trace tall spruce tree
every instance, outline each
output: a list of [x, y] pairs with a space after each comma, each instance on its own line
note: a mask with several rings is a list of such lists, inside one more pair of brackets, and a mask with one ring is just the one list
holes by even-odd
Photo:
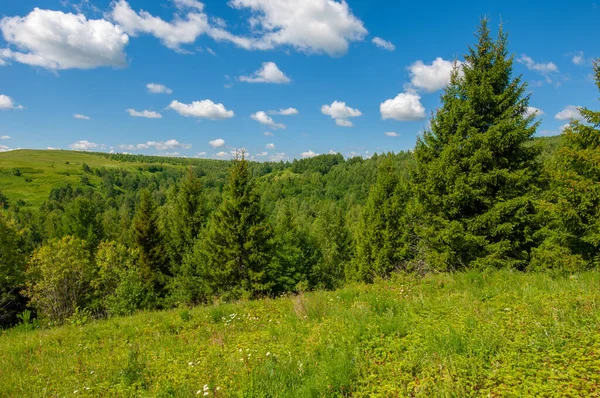
[[224, 190], [222, 203], [213, 216], [202, 245], [203, 260], [202, 273], [209, 282], [212, 292], [218, 294], [229, 294], [236, 298], [243, 295], [256, 296], [268, 293], [273, 286], [273, 276], [270, 271], [273, 255], [272, 230], [261, 208], [259, 197], [255, 191], [244, 152], [233, 161], [227, 185]]
[[478, 43], [470, 48], [461, 67], [456, 64], [449, 84], [441, 98], [442, 106], [431, 119], [431, 128], [418, 139], [415, 152], [417, 167], [413, 177], [415, 193], [422, 217], [418, 232], [425, 246], [426, 257], [430, 265], [444, 269], [458, 269], [468, 267], [510, 267], [522, 269], [527, 265], [533, 244], [532, 239], [535, 222], [532, 191], [536, 185], [540, 169], [536, 159], [538, 151], [530, 142], [537, 126], [527, 112], [529, 96], [525, 94], [526, 86], [519, 77], [512, 78], [513, 55], [508, 55], [506, 33], [500, 28], [497, 40], [491, 38], [487, 20], [483, 19], [476, 35]]
[[[600, 112], [580, 107], [579, 112], [585, 121], [571, 120], [563, 135], [562, 145], [557, 154], [557, 162], [549, 168], [552, 184], [548, 192], [549, 199], [547, 209], [549, 216], [546, 232], [546, 239], [537, 252], [531, 268], [561, 268], [566, 271], [576, 271], [586, 266], [600, 266]], [[600, 59], [594, 62], [595, 83], [600, 91]]]
[[133, 221], [133, 238], [140, 255], [139, 264], [144, 279], [155, 289], [159, 290], [164, 287], [170, 274], [166, 259], [166, 255], [162, 238], [158, 225], [158, 219], [156, 205], [151, 193], [147, 189], [143, 189], [140, 196], [140, 200]]
[[399, 268], [404, 261], [408, 259], [409, 248], [407, 236], [410, 232], [406, 216], [406, 207], [411, 195], [406, 182], [401, 179], [398, 172], [393, 166], [391, 160], [386, 160], [379, 169], [376, 183], [371, 189], [367, 203], [364, 209], [356, 240], [356, 254], [349, 267], [347, 273], [347, 279], [371, 282], [377, 277], [386, 277], [395, 269]]

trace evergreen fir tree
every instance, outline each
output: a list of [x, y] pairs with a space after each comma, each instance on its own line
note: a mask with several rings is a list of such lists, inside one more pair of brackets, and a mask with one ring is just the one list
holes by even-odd
[[[544, 243], [537, 252], [531, 268], [563, 268], [567, 271], [576, 271], [587, 264], [596, 266], [600, 265], [600, 112], [580, 107], [579, 112], [585, 121], [572, 120], [563, 135], [562, 146], [558, 151], [557, 162], [549, 168], [552, 183], [548, 192], [549, 199], [547, 208], [548, 226]], [[600, 91], [600, 59], [594, 63], [596, 83]]]
[[269, 271], [273, 256], [272, 239], [272, 230], [264, 215], [249, 172], [248, 164], [243, 153], [234, 160], [223, 195], [222, 203], [213, 216], [204, 241], [202, 250], [203, 256], [202, 273], [209, 281], [213, 293], [221, 294], [228, 293], [235, 297], [243, 295], [257, 296], [269, 292], [273, 286], [273, 277]]
[[158, 220], [156, 206], [151, 194], [146, 188], [141, 193], [139, 202], [133, 222], [133, 237], [140, 254], [139, 264], [143, 277], [150, 285], [156, 289], [164, 287], [170, 272], [167, 266], [162, 238], [158, 225]]
[[368, 200], [363, 212], [362, 218], [356, 238], [356, 254], [347, 273], [347, 279], [371, 282], [377, 277], [387, 277], [394, 270], [399, 268], [403, 262], [408, 259], [409, 249], [407, 238], [410, 230], [407, 225], [406, 208], [410, 195], [407, 183], [400, 178], [391, 161], [385, 161], [380, 167], [375, 185], [371, 188]]
[[414, 176], [414, 189], [422, 218], [418, 231], [426, 247], [427, 261], [436, 268], [451, 269], [492, 266], [523, 269], [528, 263], [533, 243], [532, 238], [535, 227], [533, 193], [539, 176], [539, 167], [536, 159], [538, 151], [530, 142], [537, 126], [533, 121], [534, 116], [526, 116], [529, 98], [525, 93], [526, 87], [519, 77], [512, 78], [513, 57], [507, 54], [507, 36], [501, 27], [496, 42], [491, 38], [487, 20], [483, 19], [477, 33], [478, 43], [470, 48], [461, 70], [456, 64], [449, 85], [442, 96], [442, 106], [432, 118], [431, 129], [418, 139], [415, 151], [417, 166]]

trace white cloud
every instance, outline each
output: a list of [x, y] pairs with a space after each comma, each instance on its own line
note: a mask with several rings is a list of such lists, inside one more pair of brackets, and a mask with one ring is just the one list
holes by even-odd
[[226, 152], [222, 151], [217, 153], [216, 154], [212, 156], [219, 159], [226, 159], [230, 157], [230, 154]]
[[216, 56], [217, 55], [214, 50], [211, 50], [213, 49], [207, 47], [207, 52], [213, 56]]
[[579, 111], [578, 107], [571, 105], [570, 105], [555, 115], [555, 119], [560, 120], [569, 120], [573, 119], [578, 120], [583, 120], [583, 118]]
[[72, 116], [76, 119], [85, 120], [90, 120], [92, 119], [88, 116], [81, 114], [75, 114]]
[[268, 131], [264, 133], [264, 136], [272, 136], [275, 135], [271, 132], [268, 132]]
[[7, 135], [2, 135], [1, 137], [0, 135], [0, 139], [3, 140], [7, 140], [11, 139], [11, 137]]
[[530, 57], [524, 54], [516, 60], [522, 64], [523, 64], [530, 70], [536, 71], [543, 75], [548, 75], [546, 74], [554, 73], [559, 71], [558, 67], [552, 62], [544, 63], [537, 63]]
[[335, 101], [330, 105], [323, 105], [321, 109], [322, 114], [328, 115], [333, 119], [335, 119], [337, 125], [345, 127], [351, 127], [354, 125], [348, 119], [352, 117], [358, 117], [362, 115], [362, 114], [358, 109], [354, 109], [346, 105], [346, 102]]
[[263, 157], [268, 156], [268, 153], [265, 151], [258, 153], [254, 156], [259, 157]]
[[376, 37], [372, 39], [372, 43], [373, 43], [379, 48], [389, 51], [394, 51], [396, 48], [394, 44], [379, 37]]
[[537, 117], [541, 116], [545, 114], [543, 111], [538, 108], [529, 106], [526, 111], [525, 116], [528, 117], [534, 115]]
[[21, 63], [53, 70], [70, 69], [88, 69], [105, 66], [123, 67], [127, 64], [124, 49], [130, 40], [121, 28], [103, 19], [95, 20], [89, 20], [82, 14], [74, 14], [36, 8], [25, 17], [6, 17], [0, 20], [0, 28], [7, 43], [16, 47], [20, 51], [14, 51], [10, 49], [0, 49], [0, 58], [9, 59]]
[[144, 118], [157, 119], [162, 118], [161, 114], [157, 112], [146, 110], [141, 111], [137, 111], [133, 109], [128, 109], [125, 111], [131, 115], [129, 116], [136, 117], [140, 117]]
[[572, 62], [576, 65], [584, 65], [586, 62], [584, 56], [584, 52], [582, 51], [580, 51], [574, 54], [572, 58]]
[[19, 109], [23, 109], [23, 106], [19, 105], [17, 105], [11, 97], [4, 95], [0, 95], [0, 110], [8, 110]]
[[105, 149], [106, 147], [105, 145], [101, 144], [99, 144], [85, 140], [81, 140], [74, 143], [69, 145], [69, 146], [72, 150], [79, 151], [89, 151], [99, 149]]
[[299, 111], [297, 109], [293, 108], [289, 107], [291, 108], [276, 110], [271, 110], [267, 113], [277, 115], [282, 115], [286, 116], [295, 115], [299, 114]]
[[168, 22], [145, 11], [135, 12], [125, 0], [113, 1], [113, 8], [110, 14], [111, 18], [121, 26], [125, 32], [132, 36], [137, 36], [143, 33], [152, 35], [158, 38], [167, 47], [176, 51], [181, 51], [181, 45], [194, 43], [199, 36], [209, 31], [210, 27], [207, 16], [203, 13], [196, 11], [189, 12], [185, 17], [177, 16], [172, 22]]
[[146, 86], [149, 92], [149, 93], [156, 94], [172, 94], [173, 90], [161, 84], [152, 83], [148, 83]]
[[119, 145], [119, 148], [122, 149], [132, 151], [141, 150], [145, 150], [153, 148], [159, 151], [167, 151], [177, 149], [191, 149], [191, 144], [180, 143], [180, 142], [174, 139], [169, 140], [164, 142], [160, 141], [149, 141], [145, 143], [141, 143], [136, 145]]
[[[439, 57], [437, 57], [432, 63], [428, 65], [419, 60], [414, 63], [407, 68], [411, 78], [411, 87], [418, 89], [422, 89], [428, 92], [434, 92], [444, 88], [450, 81], [451, 73], [454, 67], [454, 62], [447, 61]], [[457, 65], [460, 69], [463, 62], [457, 61]]]
[[285, 84], [291, 82], [291, 81], [278, 67], [275, 63], [271, 62], [264, 62], [262, 65], [261, 69], [260, 69], [249, 76], [240, 76], [239, 79], [240, 81], [250, 83], [262, 83]]
[[206, 99], [201, 101], [195, 101], [190, 104], [185, 104], [175, 100], [167, 107], [174, 110], [181, 115], [187, 117], [205, 118], [212, 120], [222, 120], [234, 117], [234, 112], [226, 109], [222, 103], [216, 104], [210, 100]]
[[11, 148], [8, 148], [10, 147], [4, 145], [0, 145], [0, 152], [6, 152], [11, 150]]
[[270, 143], [266, 144], [265, 148], [271, 150], [275, 150], [276, 148], [275, 144], [273, 143]]
[[222, 139], [214, 139], [216, 140], [209, 141], [209, 145], [214, 148], [217, 148], [221, 147], [225, 145], [225, 141]]
[[335, 119], [336, 125], [343, 127], [353, 127], [354, 125], [352, 122], [346, 119]]
[[287, 160], [287, 157], [285, 153], [276, 153], [275, 155], [271, 155], [269, 158], [269, 160], [274, 162], [278, 162], [282, 161]]
[[274, 120], [263, 111], [259, 111], [251, 115], [251, 118], [256, 121], [262, 124], [267, 125], [275, 129], [284, 129], [287, 127], [283, 124], [279, 123], [275, 123]]
[[315, 151], [310, 150], [309, 151], [303, 152], [301, 153], [301, 157], [304, 158], [311, 158], [319, 155], [320, 154], [313, 152]]
[[195, 157], [197, 158], [201, 158], [206, 156], [208, 154], [205, 152], [200, 152], [196, 154]]
[[385, 132], [384, 135], [390, 137], [397, 137], [401, 135], [395, 132]]
[[203, 11], [204, 7], [204, 4], [196, 0], [172, 0], [175, 4], [176, 7], [180, 9], [185, 9], [187, 8], [196, 9], [199, 11]]
[[347, 52], [350, 42], [362, 40], [368, 32], [361, 21], [353, 15], [346, 1], [320, 0], [230, 0], [229, 4], [233, 7], [239, 9], [247, 8], [251, 10], [252, 16], [249, 21], [254, 31], [260, 35], [251, 42], [251, 47], [266, 50], [281, 46], [289, 45], [300, 51], [311, 53], [326, 53], [332, 56], [340, 56]]
[[415, 93], [400, 93], [393, 99], [388, 99], [380, 105], [380, 111], [383, 119], [394, 119], [400, 121], [407, 121], [418, 120], [426, 118], [425, 109], [420, 102], [420, 96]]

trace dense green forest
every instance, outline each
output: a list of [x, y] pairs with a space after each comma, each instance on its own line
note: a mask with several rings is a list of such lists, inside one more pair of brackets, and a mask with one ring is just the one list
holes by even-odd
[[[1, 174], [24, 183], [0, 187], [0, 325], [6, 327], [35, 318], [39, 324], [57, 324], [82, 317], [105, 317], [131, 314], [137, 311], [232, 300], [261, 298], [318, 289], [335, 289], [350, 281], [372, 282], [400, 271], [416, 274], [486, 268], [570, 273], [597, 268], [600, 264], [600, 112], [580, 108], [584, 121], [573, 120], [560, 138], [534, 138], [539, 124], [527, 112], [529, 97], [526, 84], [512, 74], [513, 57], [507, 47], [507, 35], [501, 30], [495, 40], [483, 20], [474, 45], [470, 47], [461, 71], [457, 65], [429, 129], [418, 139], [414, 151], [345, 159], [342, 155], [326, 155], [290, 162], [248, 162], [240, 152], [234, 161], [221, 161], [94, 153], [82, 154], [81, 159], [91, 159], [67, 174], [69, 183], [54, 183], [42, 204], [27, 199], [27, 184], [32, 182], [27, 168], [4, 168]], [[595, 80], [600, 90], [600, 63], [594, 63]], [[110, 161], [110, 167], [101, 166], [97, 160]]]

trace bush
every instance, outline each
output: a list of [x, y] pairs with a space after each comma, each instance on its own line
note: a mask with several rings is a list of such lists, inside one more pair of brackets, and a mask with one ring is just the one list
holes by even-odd
[[31, 300], [31, 304], [37, 309], [39, 314], [52, 322], [61, 323], [73, 315], [78, 307], [85, 308], [90, 298], [90, 284], [94, 274], [94, 269], [90, 254], [86, 248], [86, 242], [71, 236], [67, 236], [59, 240], [55, 239], [35, 250], [32, 256], [28, 272], [29, 279], [26, 294]]

